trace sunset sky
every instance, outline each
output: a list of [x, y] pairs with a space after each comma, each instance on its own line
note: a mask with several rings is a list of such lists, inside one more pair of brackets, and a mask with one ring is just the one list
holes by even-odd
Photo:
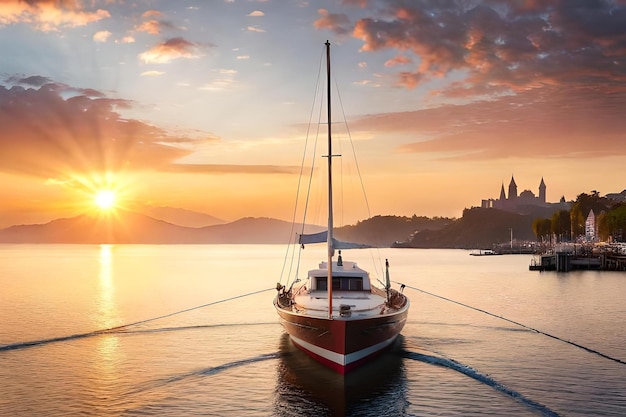
[[[28, 223], [41, 223], [94, 209], [97, 190], [114, 189], [120, 205], [131, 207], [138, 202], [204, 212], [229, 222], [245, 216], [291, 219], [303, 150], [325, 41], [332, 43], [333, 72], [358, 160], [372, 215], [460, 216], [464, 208], [479, 205], [483, 198], [497, 198], [514, 174], [519, 193], [527, 188], [536, 194], [542, 176], [547, 185], [547, 201], [572, 200], [581, 192], [614, 193], [626, 189], [626, 1], [560, 0], [463, 1], [443, 0], [217, 0], [197, 1], [123, 0], [0, 1], [0, 227]], [[348, 225], [366, 216], [345, 214]]]

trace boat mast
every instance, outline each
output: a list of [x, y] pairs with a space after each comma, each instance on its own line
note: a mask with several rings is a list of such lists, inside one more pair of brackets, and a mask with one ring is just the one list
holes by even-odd
[[328, 134], [328, 221], [327, 243], [328, 253], [328, 272], [327, 281], [328, 303], [328, 318], [332, 320], [332, 262], [334, 253], [333, 244], [333, 222], [332, 179], [332, 146], [331, 123], [331, 77], [330, 54], [330, 44], [328, 39], [325, 44], [326, 45], [327, 77], [327, 112]]

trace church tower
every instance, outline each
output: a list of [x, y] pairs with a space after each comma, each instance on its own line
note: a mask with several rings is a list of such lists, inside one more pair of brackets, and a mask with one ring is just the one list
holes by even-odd
[[500, 201], [504, 201], [506, 200], [506, 196], [505, 191], [504, 184], [502, 183], [500, 195], [499, 199]]
[[514, 180], [514, 178], [512, 175], [511, 181], [509, 185], [509, 189], [508, 198], [509, 200], [513, 200], [517, 198], [518, 194], [517, 193], [517, 186]]
[[542, 178], [539, 187], [539, 201], [544, 204], [546, 203], [546, 185], [545, 185], [543, 177]]

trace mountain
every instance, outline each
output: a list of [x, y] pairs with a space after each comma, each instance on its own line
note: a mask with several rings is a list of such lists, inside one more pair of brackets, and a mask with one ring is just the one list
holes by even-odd
[[[291, 223], [280, 220], [268, 218], [253, 218], [247, 217], [230, 223], [219, 225], [205, 227], [197, 230], [205, 237], [204, 241], [197, 243], [236, 244], [269, 244], [288, 243], [294, 234], [302, 230], [302, 226], [298, 225], [293, 227]], [[324, 227], [307, 225], [305, 228], [305, 233], [314, 233], [324, 230]]]
[[144, 204], [137, 204], [131, 207], [131, 210], [138, 213], [146, 215], [155, 219], [165, 221], [176, 225], [188, 227], [202, 227], [220, 224], [225, 224], [223, 220], [207, 214], [183, 209], [164, 206], [156, 206]]
[[[0, 230], [0, 243], [61, 243], [94, 244], [112, 243], [119, 244], [211, 244], [256, 243], [270, 244], [275, 243], [288, 243], [293, 229], [291, 223], [275, 219], [259, 218], [247, 218], [226, 224], [194, 228], [176, 225], [131, 211], [117, 210], [116, 215], [104, 215], [94, 216], [82, 215], [71, 218], [58, 219], [44, 224], [14, 226]], [[311, 232], [320, 231], [321, 227], [308, 226], [304, 229]]]

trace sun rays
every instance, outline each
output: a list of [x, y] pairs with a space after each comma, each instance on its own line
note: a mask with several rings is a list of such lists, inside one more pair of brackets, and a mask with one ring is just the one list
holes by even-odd
[[97, 207], [102, 210], [110, 210], [116, 207], [117, 197], [115, 191], [111, 190], [107, 190], [103, 189], [97, 191], [94, 197], [94, 201]]

